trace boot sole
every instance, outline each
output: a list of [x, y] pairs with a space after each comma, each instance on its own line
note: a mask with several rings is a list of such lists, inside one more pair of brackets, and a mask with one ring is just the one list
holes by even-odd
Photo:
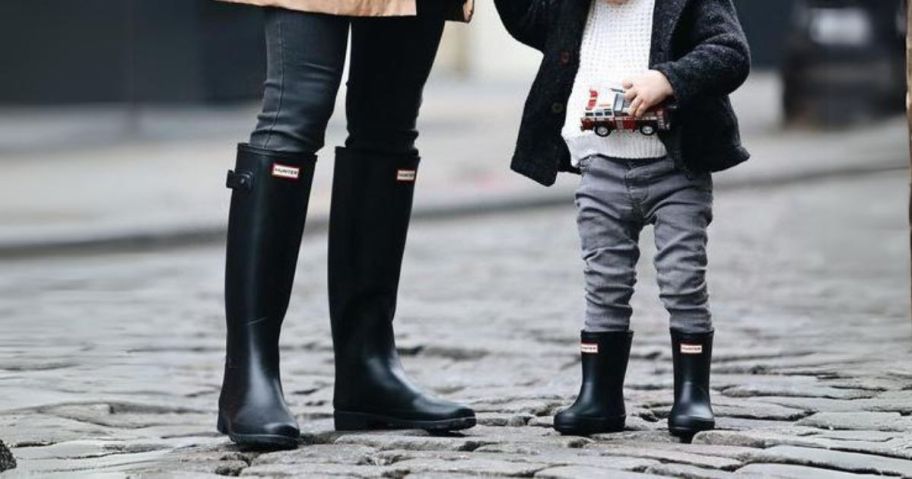
[[698, 433], [715, 429], [715, 422], [695, 423], [693, 425], [685, 427], [686, 426], [674, 426], [676, 427], [669, 426], [669, 432], [672, 436], [680, 438], [691, 438]]
[[429, 421], [415, 420], [409, 420], [388, 416], [374, 414], [339, 411], [335, 411], [334, 415], [335, 431], [381, 430], [408, 429], [417, 429], [442, 432], [468, 429], [474, 427], [477, 422], [476, 417], [472, 416], [442, 420]]
[[217, 425], [218, 432], [228, 436], [231, 441], [241, 447], [260, 450], [281, 450], [296, 449], [299, 444], [298, 438], [293, 438], [288, 436], [265, 434], [239, 434], [230, 432], [220, 416]]
[[626, 419], [626, 415], [624, 416], [605, 418], [577, 418], [576, 420], [564, 422], [558, 421], [554, 421], [554, 429], [565, 435], [588, 435], [604, 433], [612, 433], [621, 432], [625, 429]]

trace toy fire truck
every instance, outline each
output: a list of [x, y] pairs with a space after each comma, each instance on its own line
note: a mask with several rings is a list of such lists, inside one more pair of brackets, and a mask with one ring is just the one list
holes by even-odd
[[625, 91], [612, 87], [602, 101], [599, 91], [595, 89], [590, 89], [590, 98], [581, 121], [581, 131], [594, 131], [599, 137], [607, 137], [614, 131], [637, 131], [644, 135], [651, 136], [656, 134], [660, 131], [668, 131], [671, 127], [671, 106], [665, 105], [650, 110], [638, 118], [634, 117], [629, 110], [632, 103], [625, 98]]

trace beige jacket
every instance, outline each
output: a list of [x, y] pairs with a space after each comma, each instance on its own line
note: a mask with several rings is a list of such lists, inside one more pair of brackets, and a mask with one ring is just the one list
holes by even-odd
[[[416, 0], [223, 0], [230, 2], [262, 6], [278, 7], [301, 11], [336, 15], [353, 16], [411, 16], [416, 14]], [[453, 5], [453, 11], [447, 18], [451, 20], [467, 21], [471, 19], [474, 9], [474, 0], [432, 0], [436, 1], [450, 1]]]

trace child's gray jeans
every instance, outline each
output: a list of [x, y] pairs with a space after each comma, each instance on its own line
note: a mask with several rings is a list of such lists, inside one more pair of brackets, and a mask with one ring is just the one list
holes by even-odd
[[638, 244], [639, 235], [644, 225], [653, 224], [657, 252], [655, 259], [660, 296], [670, 315], [671, 328], [680, 332], [700, 333], [713, 331], [705, 276], [707, 265], [707, 228], [712, 220], [713, 186], [710, 174], [697, 174], [691, 177], [679, 170], [669, 158], [628, 160], [594, 156], [581, 160], [580, 165], [583, 175], [576, 196], [579, 230], [585, 264], [586, 302], [585, 330], [593, 332], [625, 331], [629, 329], [632, 310], [630, 303], [636, 280], [636, 264], [640, 255]]

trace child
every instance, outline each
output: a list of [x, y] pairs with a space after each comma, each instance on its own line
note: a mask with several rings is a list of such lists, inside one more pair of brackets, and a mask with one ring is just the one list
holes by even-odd
[[[629, 328], [640, 231], [646, 224], [654, 225], [657, 253], [655, 260], [662, 299], [670, 315], [674, 370], [674, 405], [668, 420], [670, 433], [683, 438], [714, 427], [709, 383], [713, 330], [705, 280], [707, 228], [712, 218], [712, 173], [748, 160], [749, 154], [741, 147], [738, 125], [727, 96], [745, 81], [751, 64], [748, 46], [731, 0], [495, 0], [506, 29], [520, 41], [543, 52], [544, 58], [528, 99], [512, 168], [545, 185], [552, 185], [559, 171], [574, 171], [583, 174], [576, 198], [585, 269], [587, 307], [581, 347], [583, 379], [577, 402], [555, 416], [554, 427], [564, 434], [590, 434], [623, 430], [626, 416], [622, 389], [633, 335]], [[616, 131], [605, 138], [579, 128], [592, 86], [620, 83], [631, 105], [629, 111], [635, 118], [671, 100], [677, 104], [670, 130], [648, 136], [638, 131]]]

